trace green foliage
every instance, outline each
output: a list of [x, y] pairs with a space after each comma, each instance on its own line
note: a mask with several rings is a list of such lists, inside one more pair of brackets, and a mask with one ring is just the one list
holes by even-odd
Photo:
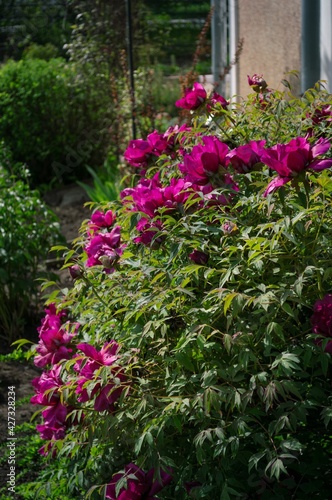
[[25, 49], [23, 53], [23, 59], [39, 59], [48, 61], [59, 56], [59, 52], [57, 48], [53, 45], [49, 43], [45, 45], [32, 44]]
[[90, 81], [89, 85], [84, 81], [79, 80], [74, 65], [68, 64], [63, 59], [52, 59], [48, 61], [37, 59], [26, 59], [18, 62], [9, 61], [0, 69], [0, 135], [12, 151], [14, 161], [27, 163], [30, 171], [33, 184], [48, 183], [53, 180], [73, 179], [85, 177], [84, 165], [86, 162], [94, 164], [102, 163], [109, 137], [106, 131], [110, 120], [106, 106], [107, 99], [93, 88], [94, 80]]
[[[0, 166], [0, 334], [2, 341], [13, 342], [22, 332], [22, 328], [28, 318], [33, 318], [37, 311], [36, 307], [39, 303], [37, 278], [45, 275], [45, 269], [41, 264], [47, 257], [50, 246], [60, 240], [59, 226], [55, 216], [46, 206], [41, 199], [39, 193], [30, 189], [26, 180], [10, 175], [3, 167], [3, 162]], [[22, 168], [22, 173], [27, 175], [27, 171]]]
[[[155, 211], [151, 221], [157, 228], [149, 245], [137, 244], [138, 223], [154, 203], [155, 190], [149, 183], [157, 172], [163, 189], [182, 176], [184, 148], [188, 155], [194, 146], [202, 143], [202, 136], [216, 136], [232, 149], [256, 140], [266, 140], [266, 148], [306, 135], [314, 143], [320, 138], [332, 138], [330, 118], [313, 121], [316, 111], [332, 104], [331, 97], [318, 86], [299, 98], [271, 90], [263, 96], [250, 95], [245, 102], [211, 112], [203, 105], [191, 114], [191, 129], [181, 133], [175, 152], [149, 158], [144, 181], [151, 191], [138, 210], [130, 210], [130, 203], [142, 199], [128, 191], [128, 203], [117, 201], [101, 204], [100, 210], [114, 210], [124, 246], [110, 273], [108, 265], [87, 265], [87, 250], [93, 237], [85, 225], [73, 249], [65, 251], [66, 266], [78, 265], [80, 271], [71, 290], [49, 297], [81, 324], [71, 346], [83, 341], [99, 349], [113, 338], [120, 345], [119, 362], [127, 381], [113, 411], [97, 411], [95, 407], [97, 383], [114, 381], [114, 374], [100, 361], [96, 375], [83, 383], [90, 399], [81, 405], [77, 400], [77, 369], [73, 369], [76, 359], [65, 359], [60, 362], [63, 381], [61, 396], [68, 405], [75, 405], [75, 415], [85, 414], [84, 421], [68, 428], [65, 438], [51, 442], [60, 459], [59, 466], [49, 465], [50, 488], [57, 488], [57, 473], [69, 483], [66, 492], [74, 498], [84, 490], [87, 498], [102, 499], [104, 487], [127, 463], [134, 462], [144, 470], [172, 468], [173, 482], [157, 495], [164, 499], [306, 498], [308, 494], [325, 499], [330, 497], [331, 457], [331, 354], [324, 349], [331, 340], [312, 334], [311, 318], [315, 302], [332, 292], [331, 267], [332, 185], [330, 171], [316, 172], [307, 168], [274, 193], [262, 196], [272, 176], [269, 168], [260, 162], [240, 173], [233, 165], [227, 166], [238, 186], [233, 190], [218, 186], [206, 196], [200, 189], [183, 201], [180, 196]], [[189, 257], [195, 249], [209, 257], [204, 263], [194, 261]], [[213, 183], [217, 175], [208, 162], [204, 163]], [[221, 203], [219, 197], [226, 194], [228, 202]], [[186, 482], [195, 485], [187, 494]], [[133, 176], [133, 190], [138, 176]]]
[[47, 44], [51, 44], [58, 49], [60, 55], [64, 55], [63, 45], [70, 39], [71, 26], [74, 21], [74, 13], [72, 7], [72, 1], [66, 2], [55, 2], [52, 0], [35, 0], [32, 2], [17, 0], [9, 0], [1, 3], [0, 34], [0, 41], [1, 47], [0, 60], [5, 61], [9, 58], [20, 59], [26, 49], [30, 46], [47, 46]]
[[[149, 54], [152, 62], [156, 63], [169, 64], [170, 53], [175, 58], [177, 62], [181, 67], [186, 66], [192, 62], [192, 57], [196, 47], [198, 37], [211, 7], [211, 3], [202, 1], [184, 1], [180, 2], [170, 1], [157, 2], [149, 0], [145, 0], [144, 3], [147, 8], [147, 17], [150, 23], [146, 28], [147, 36], [150, 42], [150, 47], [156, 52], [148, 52], [149, 48], [144, 48]], [[206, 51], [205, 55], [209, 60], [210, 56], [210, 42], [206, 47]]]
[[85, 183], [78, 181], [78, 183], [86, 192], [92, 202], [99, 203], [117, 200], [120, 194], [120, 176], [116, 162], [114, 157], [109, 157], [101, 170], [100, 176], [99, 174], [88, 166], [87, 169], [93, 180], [93, 187]]

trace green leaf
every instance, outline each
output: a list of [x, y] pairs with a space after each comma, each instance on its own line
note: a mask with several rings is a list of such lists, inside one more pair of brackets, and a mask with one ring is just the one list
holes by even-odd
[[265, 471], [268, 475], [268, 472], [270, 469], [269, 476], [271, 478], [275, 477], [279, 482], [280, 475], [282, 471], [283, 472], [287, 475], [287, 471], [284, 466], [283, 462], [280, 458], [276, 458], [276, 459], [271, 460], [268, 464], [265, 469]]
[[257, 466], [260, 460], [267, 454], [267, 450], [264, 450], [253, 455], [249, 458], [248, 467], [248, 471], [250, 472], [253, 468], [257, 469]]
[[226, 315], [227, 312], [234, 298], [238, 295], [237, 292], [232, 292], [227, 295], [224, 300], [224, 314]]
[[180, 365], [181, 366], [192, 372], [195, 372], [195, 369], [193, 364], [190, 358], [185, 352], [181, 351], [182, 352], [176, 352], [175, 355], [176, 359]]
[[327, 407], [322, 410], [321, 415], [323, 418], [325, 427], [328, 427], [329, 424], [332, 419], [332, 407]]

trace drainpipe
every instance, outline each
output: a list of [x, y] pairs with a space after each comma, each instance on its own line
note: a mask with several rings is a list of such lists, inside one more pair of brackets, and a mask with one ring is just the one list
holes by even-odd
[[134, 74], [133, 51], [133, 46], [132, 25], [132, 21], [131, 0], [126, 0], [126, 13], [127, 35], [127, 40], [128, 62], [129, 75], [130, 87], [131, 109], [132, 117], [132, 138], [136, 140], [136, 110], [135, 95]]
[[[229, 28], [230, 60], [234, 61], [236, 53], [238, 41], [238, 0], [229, 0]], [[229, 97], [233, 98], [233, 100], [236, 100], [236, 95], [238, 92], [238, 75], [237, 64], [231, 66], [230, 73], [230, 93]]]
[[301, 92], [303, 93], [308, 89], [313, 87], [320, 78], [320, 0], [302, 0], [302, 10], [301, 43], [301, 64], [302, 68], [301, 73]]

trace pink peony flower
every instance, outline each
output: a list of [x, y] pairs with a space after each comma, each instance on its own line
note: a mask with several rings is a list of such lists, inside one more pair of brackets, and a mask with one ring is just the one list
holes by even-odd
[[207, 93], [202, 84], [198, 83], [194, 83], [192, 90], [189, 88], [185, 89], [185, 93], [184, 97], [174, 103], [177, 107], [186, 109], [191, 110], [195, 110], [205, 101], [207, 97]]
[[303, 171], [309, 169], [319, 172], [332, 166], [332, 159], [319, 159], [318, 157], [327, 152], [330, 147], [330, 142], [326, 139], [320, 138], [312, 147], [307, 139], [299, 137], [291, 140], [288, 144], [278, 144], [266, 150], [261, 156], [261, 161], [277, 172], [279, 175], [269, 183], [264, 194], [265, 197], [277, 190], [281, 186], [289, 182], [295, 177]]
[[75, 370], [80, 372], [80, 374], [88, 378], [92, 377], [94, 372], [102, 366], [109, 366], [114, 364], [119, 358], [118, 353], [120, 346], [113, 340], [109, 341], [111, 342], [106, 342], [103, 346], [99, 352], [94, 346], [87, 343], [81, 343], [77, 345], [77, 349], [81, 351], [85, 354], [86, 358], [79, 358], [74, 366]]
[[[327, 344], [325, 348], [326, 352], [332, 353], [332, 294], [326, 294], [323, 299], [316, 301], [313, 307], [313, 314], [311, 317], [311, 321], [313, 333], [326, 337], [331, 339]], [[321, 343], [321, 340], [316, 343]]]
[[248, 144], [240, 146], [232, 150], [226, 155], [233, 168], [239, 173], [244, 173], [248, 172], [254, 168], [257, 164], [261, 162], [261, 156], [265, 150], [264, 151], [265, 139], [260, 141], [250, 141]]
[[[112, 481], [107, 485], [105, 498], [112, 500], [157, 500], [155, 495], [159, 492], [172, 481], [172, 476], [160, 469], [160, 474], [161, 482], [154, 480], [154, 469], [152, 469], [146, 473], [133, 463], [126, 465], [124, 472], [116, 474], [112, 477]], [[118, 495], [116, 493], [116, 483], [124, 477], [127, 477], [127, 483], [126, 487], [121, 488]]]

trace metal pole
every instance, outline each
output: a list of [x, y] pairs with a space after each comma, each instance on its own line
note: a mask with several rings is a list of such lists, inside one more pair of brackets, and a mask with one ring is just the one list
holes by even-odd
[[301, 89], [302, 93], [313, 86], [320, 78], [320, 0], [302, 0], [302, 27], [301, 31], [302, 35], [302, 43], [301, 58], [302, 62], [301, 81]]
[[131, 0], [126, 0], [127, 25], [127, 38], [128, 60], [130, 87], [131, 108], [132, 114], [132, 133], [133, 139], [136, 139], [136, 121], [135, 112], [136, 114], [135, 105], [135, 96], [134, 75], [133, 52], [132, 26]]

